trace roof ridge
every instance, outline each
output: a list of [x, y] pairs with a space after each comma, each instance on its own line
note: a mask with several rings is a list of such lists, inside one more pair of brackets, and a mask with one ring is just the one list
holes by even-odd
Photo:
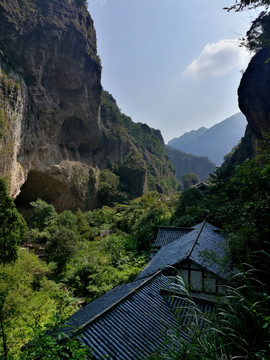
[[187, 230], [191, 230], [195, 228], [193, 227], [185, 227], [169, 226], [160, 226], [159, 229], [173, 229], [182, 230], [186, 229]]
[[[115, 302], [93, 317], [81, 325], [77, 328], [76, 329], [74, 333], [76, 333], [80, 332], [83, 328], [87, 326], [102, 316], [107, 312], [116, 306], [125, 299], [130, 296], [136, 291], [158, 275], [163, 271], [161, 270], [156, 271], [156, 272], [136, 286], [129, 292], [123, 296]], [[112, 290], [116, 289], [117, 288], [113, 288]], [[105, 295], [109, 293], [104, 294]]]
[[187, 257], [188, 259], [191, 255], [194, 249], [199, 238], [204, 227], [206, 223], [206, 220], [204, 220], [201, 227], [195, 240], [190, 250], [187, 255]]

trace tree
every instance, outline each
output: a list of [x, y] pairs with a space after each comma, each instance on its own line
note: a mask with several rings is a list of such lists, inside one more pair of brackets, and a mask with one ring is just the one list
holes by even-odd
[[246, 32], [246, 37], [241, 39], [242, 45], [247, 47], [251, 52], [257, 52], [261, 49], [270, 47], [270, 16], [268, 12], [269, 7], [270, 3], [270, 0], [239, 0], [241, 1], [236, 0], [236, 4], [230, 7], [223, 8], [228, 11], [233, 10], [237, 12], [242, 11], [246, 8], [251, 9], [255, 9], [259, 7], [265, 7], [265, 11], [262, 11], [256, 19], [252, 23], [251, 28]]
[[265, 6], [266, 9], [268, 9], [270, 4], [270, 0], [236, 0], [236, 4], [231, 6], [232, 7], [227, 7], [223, 8], [228, 11], [229, 11], [233, 10], [238, 12], [243, 10], [247, 7], [249, 9], [254, 9], [258, 7]]
[[99, 180], [98, 191], [98, 204], [99, 206], [108, 205], [110, 206], [119, 199], [116, 198], [119, 197], [119, 193], [118, 188], [120, 183], [119, 176], [115, 175], [113, 172], [108, 169], [106, 169], [101, 171]]
[[57, 214], [53, 206], [44, 201], [40, 199], [38, 199], [34, 202], [30, 202], [31, 207], [32, 205], [33, 211], [33, 216], [31, 220], [31, 221], [35, 227], [36, 226], [41, 232], [46, 226], [48, 226], [53, 219], [57, 216]]
[[60, 228], [63, 227], [67, 228], [75, 232], [76, 233], [78, 232], [77, 225], [77, 220], [76, 215], [69, 210], [66, 210], [59, 214], [57, 218], [56, 217], [55, 225]]
[[90, 227], [87, 222], [84, 214], [79, 208], [76, 213], [76, 223], [78, 232], [82, 238], [88, 240], [90, 239], [91, 231]]
[[34, 254], [25, 249], [20, 249], [18, 253], [18, 258], [15, 263], [0, 265], [0, 360], [6, 352], [8, 360], [17, 359], [23, 346], [29, 342], [32, 333], [31, 329], [37, 325], [43, 328], [46, 323], [50, 320], [53, 314], [58, 314], [65, 318], [73, 313], [78, 309], [77, 304], [77, 300], [73, 298], [67, 288], [61, 284], [57, 284], [52, 280], [46, 278], [52, 274], [48, 265]]
[[51, 237], [46, 246], [46, 252], [49, 260], [55, 262], [58, 267], [58, 271], [64, 268], [68, 260], [76, 253], [78, 245], [79, 239], [76, 233], [68, 228], [63, 227], [55, 232]]
[[196, 223], [203, 221], [206, 217], [205, 194], [199, 190], [195, 188], [190, 188], [181, 193], [179, 201], [177, 205], [174, 213], [172, 216], [170, 221], [173, 226], [192, 226]]
[[4, 179], [0, 179], [0, 239], [0, 263], [5, 264], [16, 260], [18, 247], [20, 242], [24, 241], [26, 237], [26, 233], [27, 229], [26, 224], [22, 216], [18, 212], [10, 196], [8, 195], [6, 185]]
[[193, 185], [194, 185], [200, 181], [198, 175], [194, 173], [187, 173], [182, 176], [184, 189], [185, 190], [192, 186]]
[[246, 33], [246, 37], [243, 41], [245, 46], [251, 51], [253, 51], [257, 52], [262, 49], [268, 49], [270, 46], [270, 14], [264, 11], [260, 13], [260, 14], [252, 23], [251, 27], [250, 28]]

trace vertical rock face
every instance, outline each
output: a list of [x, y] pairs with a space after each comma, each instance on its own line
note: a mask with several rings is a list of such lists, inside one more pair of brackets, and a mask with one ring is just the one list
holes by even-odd
[[[5, 122], [9, 123], [2, 135], [1, 152], [1, 173], [10, 179], [11, 192], [14, 197], [21, 191], [18, 201], [35, 199], [39, 195], [55, 204], [58, 209], [84, 207], [86, 193], [90, 191], [87, 179], [89, 174], [95, 178], [98, 174], [99, 156], [103, 142], [99, 119], [99, 113], [101, 97], [101, 67], [96, 52], [96, 38], [92, 20], [84, 6], [79, 7], [74, 0], [42, 0], [34, 2], [29, 0], [0, 0], [0, 11], [1, 89], [1, 109]], [[9, 145], [10, 153], [3, 156]], [[79, 185], [75, 179], [76, 177], [83, 181]], [[65, 195], [69, 192], [69, 198]]]
[[256, 54], [252, 59], [247, 69], [243, 75], [238, 91], [239, 107], [246, 117], [250, 128], [255, 136], [258, 138], [262, 137], [263, 133], [270, 133], [270, 94], [269, 90], [270, 76], [270, 65], [269, 61], [270, 57], [270, 51], [266, 49], [263, 49]]
[[72, 209], [91, 209], [97, 205], [100, 171], [107, 168], [115, 169], [130, 197], [140, 196], [149, 189], [164, 190], [169, 183], [173, 183], [174, 174], [165, 156], [161, 135], [146, 126], [137, 126], [120, 112], [115, 103], [108, 105], [104, 116], [100, 116], [102, 91], [101, 82], [101, 67], [96, 48], [96, 35], [92, 20], [82, 0], [0, 0], [0, 176], [5, 176], [9, 181], [11, 194], [16, 200], [18, 206], [23, 206], [39, 197], [53, 204], [57, 210]]

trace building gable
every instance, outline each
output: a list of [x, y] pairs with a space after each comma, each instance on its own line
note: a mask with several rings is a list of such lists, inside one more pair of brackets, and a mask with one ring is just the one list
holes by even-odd
[[219, 229], [212, 225], [206, 222], [194, 226], [193, 229], [178, 239], [162, 247], [139, 275], [136, 279], [141, 279], [155, 273], [156, 271], [161, 270], [168, 266], [177, 266], [177, 264], [187, 259], [189, 259], [203, 267], [210, 272], [214, 273], [217, 277], [225, 278], [229, 272], [228, 263], [224, 264], [224, 260], [226, 255], [226, 239], [218, 234]]

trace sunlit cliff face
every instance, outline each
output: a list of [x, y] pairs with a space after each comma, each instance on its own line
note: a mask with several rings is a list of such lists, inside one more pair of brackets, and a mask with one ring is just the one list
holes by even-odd
[[[99, 116], [101, 97], [101, 68], [96, 52], [96, 39], [92, 19], [84, 7], [78, 8], [75, 3], [44, 0], [42, 4], [18, 9], [18, 2], [10, 0], [8, 8], [0, 0], [0, 12], [1, 16], [0, 35], [2, 77], [5, 81], [0, 89], [0, 104], [10, 125], [5, 131], [1, 145], [5, 153], [8, 141], [10, 145], [10, 152], [16, 156], [4, 156], [6, 162], [1, 164], [0, 173], [10, 179], [11, 194], [15, 197], [20, 193], [18, 203], [34, 200], [37, 195], [54, 203], [59, 210], [76, 206], [85, 208], [85, 199], [88, 188], [87, 179], [90, 169], [96, 169], [98, 160], [94, 155], [102, 146], [102, 135], [99, 122]], [[17, 83], [17, 95], [13, 92], [4, 90], [9, 82]], [[78, 186], [78, 179], [83, 177], [85, 184]], [[19, 11], [21, 16], [15, 16]], [[96, 175], [91, 179], [96, 181]]]

